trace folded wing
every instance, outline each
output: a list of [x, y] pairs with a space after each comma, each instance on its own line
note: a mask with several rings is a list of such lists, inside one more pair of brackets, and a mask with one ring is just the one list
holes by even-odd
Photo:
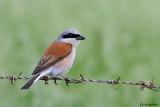
[[58, 42], [53, 42], [47, 49], [46, 51], [38, 63], [35, 69], [32, 74], [32, 75], [36, 75], [36, 74], [41, 72], [56, 64], [57, 63], [62, 60], [70, 54], [72, 50], [72, 45], [68, 43]]

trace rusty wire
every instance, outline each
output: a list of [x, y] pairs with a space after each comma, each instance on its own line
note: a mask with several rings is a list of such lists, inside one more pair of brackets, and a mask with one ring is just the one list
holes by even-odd
[[[86, 84], [90, 82], [100, 83], [109, 84], [113, 84], [113, 87], [117, 90], [116, 86], [114, 85], [119, 84], [125, 84], [132, 85], [136, 85], [140, 86], [140, 89], [141, 91], [145, 89], [143, 88], [145, 88], [155, 91], [160, 91], [160, 86], [155, 86], [153, 81], [153, 77], [152, 80], [152, 82], [148, 81], [150, 82], [139, 81], [141, 82], [132, 82], [124, 81], [120, 81], [120, 77], [116, 80], [99, 80], [89, 79], [85, 79], [80, 73], [80, 79], [73, 79], [67, 78], [67, 82], [70, 83], [75, 83], [73, 84], [79, 83]], [[21, 79], [25, 80], [27, 79], [31, 79], [31, 77], [20, 77], [22, 73], [22, 71], [18, 76], [12, 75], [8, 75], [8, 72], [5, 71], [7, 76], [0, 76], [0, 79], [7, 79], [11, 80], [11, 84], [14, 85], [14, 82], [17, 80]], [[66, 79], [59, 78], [55, 78], [57, 79], [51, 77], [47, 78], [47, 80], [46, 79], [42, 77], [43, 78], [38, 79], [40, 80], [44, 80], [45, 81], [45, 85], [49, 83], [46, 81], [52, 80], [54, 80], [54, 82], [57, 86], [56, 80], [59, 80], [66, 81]]]

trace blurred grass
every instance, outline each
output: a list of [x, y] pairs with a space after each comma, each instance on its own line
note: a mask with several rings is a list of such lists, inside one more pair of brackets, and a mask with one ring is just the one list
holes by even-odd
[[[66, 76], [73, 78], [79, 78], [80, 73], [86, 78], [101, 79], [105, 79], [109, 80], [118, 78], [120, 76], [121, 80], [138, 82], [139, 81], [149, 81], [153, 76], [154, 78], [156, 86], [160, 84], [159, 80], [160, 60], [160, 30], [159, 32], [160, 24], [160, 6], [159, 8], [160, 1], [156, 0], [98, 0], [100, 1], [94, 0], [82, 1], [74, 0], [65, 1], [59, 0], [47, 0], [49, 1], [41, 0], [1, 0], [0, 5], [0, 75], [5, 75], [4, 71], [5, 69], [11, 74], [17, 75], [21, 72], [23, 72], [22, 76], [30, 76], [34, 68], [47, 47], [57, 38], [60, 33], [69, 28], [76, 28], [82, 35], [86, 37], [86, 40], [81, 42], [77, 49], [77, 53], [74, 65], [71, 70]], [[50, 85], [44, 86], [43, 82], [39, 81], [27, 91], [19, 91], [20, 87], [26, 83], [26, 80], [17, 81], [14, 87], [11, 86], [10, 81], [6, 80], [0, 80], [0, 103], [2, 107], [25, 107], [32, 106], [36, 107], [51, 106], [60, 107], [64, 106], [75, 107], [102, 107], [131, 106], [133, 107], [138, 106], [142, 103], [160, 103], [160, 97], [158, 93], [146, 89], [141, 92], [137, 86], [117, 85], [118, 91], [114, 90], [113, 85], [95, 84], [96, 83], [84, 85], [80, 84], [74, 85], [71, 84], [69, 88], [61, 81], [57, 87], [50, 81]]]

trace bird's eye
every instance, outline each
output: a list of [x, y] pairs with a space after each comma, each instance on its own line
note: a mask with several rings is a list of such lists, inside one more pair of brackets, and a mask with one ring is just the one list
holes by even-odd
[[68, 34], [63, 36], [63, 38], [76, 38], [80, 36], [79, 34], [74, 34], [70, 33]]

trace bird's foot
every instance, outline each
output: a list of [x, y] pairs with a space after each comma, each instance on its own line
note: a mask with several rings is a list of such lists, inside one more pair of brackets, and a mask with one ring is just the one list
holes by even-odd
[[67, 86], [69, 87], [69, 86], [68, 83], [69, 85], [69, 80], [71, 79], [68, 78], [63, 76], [63, 77], [65, 81]]
[[41, 77], [43, 78], [41, 79], [45, 81], [45, 85], [50, 84], [48, 83], [49, 79], [48, 76], [43, 76], [45, 77]]
[[53, 78], [55, 85], [59, 85], [57, 83], [57, 78]]

